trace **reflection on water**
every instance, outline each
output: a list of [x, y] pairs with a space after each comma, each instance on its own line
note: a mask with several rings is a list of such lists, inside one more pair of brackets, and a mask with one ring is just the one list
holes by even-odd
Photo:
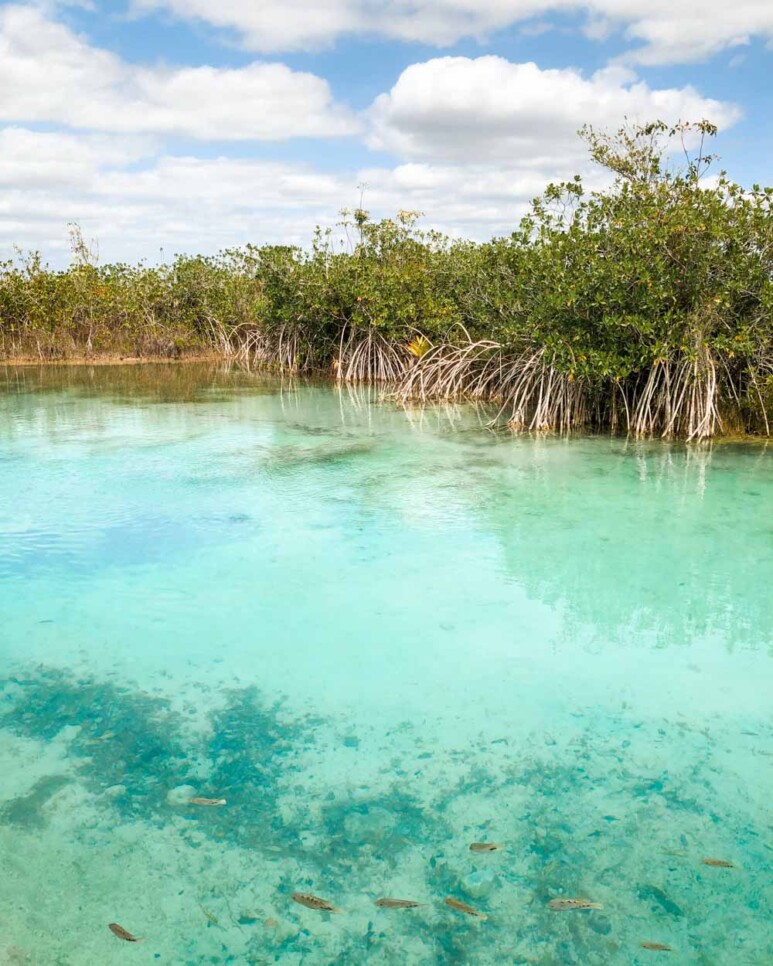
[[[340, 964], [637, 964], [661, 955], [640, 943], [670, 945], [670, 962], [761, 966], [771, 961], [770, 694], [773, 456], [764, 446], [693, 447], [603, 439], [515, 439], [485, 431], [481, 415], [462, 407], [404, 412], [371, 392], [275, 382], [265, 377], [188, 365], [4, 370], [0, 402], [0, 857], [0, 962], [84, 966], [112, 962]], [[587, 897], [603, 910], [554, 912], [547, 905], [553, 897]], [[294, 891], [322, 896], [343, 911], [324, 913], [291, 902]], [[146, 940], [134, 948], [110, 933], [111, 921]], [[378, 909], [382, 896], [416, 900], [416, 909]], [[485, 921], [447, 907], [450, 896], [489, 916]], [[470, 852], [479, 841], [502, 842], [501, 852]], [[222, 808], [191, 804], [195, 797], [226, 799]]]
[[[72, 365], [26, 366], [0, 365], [0, 388], [4, 394], [27, 396], [31, 394], [52, 393], [60, 395], [60, 404], [65, 403], [64, 393], [80, 399], [89, 397], [96, 401], [105, 395], [113, 401], [172, 403], [212, 401], [213, 397], [225, 400], [240, 390], [249, 390], [250, 394], [258, 394], [262, 391], [276, 393], [283, 383], [274, 378], [246, 372], [225, 364], [191, 363], [182, 365], [174, 363], [152, 363], [132, 365], [98, 365], [88, 366]], [[297, 380], [284, 378], [284, 387], [292, 386]]]

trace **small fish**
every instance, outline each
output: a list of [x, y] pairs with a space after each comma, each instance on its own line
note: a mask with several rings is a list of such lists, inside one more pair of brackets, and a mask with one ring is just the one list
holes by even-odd
[[92, 740], [97, 741], [105, 741], [116, 737], [116, 733], [111, 731], [107, 731], [96, 737]]
[[224, 806], [226, 803], [226, 799], [216, 799], [201, 797], [195, 797], [190, 799], [190, 804], [201, 806]]
[[641, 942], [640, 947], [646, 950], [655, 951], [665, 951], [669, 952], [672, 951], [672, 947], [668, 945], [659, 943], [651, 942]]
[[141, 940], [130, 933], [117, 923], [109, 923], [108, 927], [113, 934], [120, 939], [129, 942], [140, 942]]
[[311, 894], [299, 893], [293, 893], [291, 897], [293, 901], [311, 909], [329, 912], [341, 912], [332, 904], [326, 900]]
[[477, 842], [471, 844], [469, 847], [470, 851], [478, 853], [494, 852], [502, 849], [502, 845], [498, 843], [485, 843]]
[[453, 909], [471, 916], [479, 918], [486, 921], [489, 917], [485, 914], [480, 912], [467, 904], [452, 898], [446, 898], [444, 901], [446, 905]]
[[602, 904], [579, 898], [558, 898], [548, 901], [548, 908], [555, 911], [603, 909]]
[[701, 860], [702, 864], [712, 867], [727, 868], [735, 868], [735, 866], [732, 862], [725, 860], [713, 858], [705, 858]]
[[391, 909], [406, 909], [419, 907], [421, 903], [411, 900], [388, 898], [381, 898], [375, 901], [375, 905], [380, 908]]
[[210, 923], [216, 926], [220, 926], [220, 923], [217, 917], [201, 903], [197, 903], [202, 912]]

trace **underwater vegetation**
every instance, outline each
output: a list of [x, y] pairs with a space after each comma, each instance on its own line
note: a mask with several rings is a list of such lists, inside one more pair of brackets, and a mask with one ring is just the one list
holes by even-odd
[[[105, 355], [176, 359], [201, 353], [292, 373], [322, 373], [344, 384], [378, 382], [406, 404], [466, 398], [491, 404], [500, 423], [515, 431], [563, 431], [586, 429], [692, 439], [739, 433], [769, 435], [773, 382], [773, 187], [741, 187], [722, 172], [711, 184], [705, 176], [714, 158], [704, 148], [717, 129], [707, 121], [670, 128], [658, 121], [609, 134], [583, 129], [590, 155], [615, 181], [607, 190], [589, 191], [580, 178], [549, 186], [509, 236], [478, 244], [420, 230], [413, 211], [374, 223], [364, 209], [344, 214], [345, 242], [319, 230], [310, 250], [278, 245], [228, 250], [214, 257], [181, 256], [166, 266], [99, 265], [76, 229], [71, 267], [57, 272], [46, 267], [38, 254], [0, 265], [0, 358], [51, 360]], [[681, 169], [673, 164], [674, 148], [688, 147]]]
[[338, 466], [345, 468], [356, 461], [361, 457], [370, 455], [375, 447], [370, 443], [352, 442], [350, 443], [332, 443], [315, 447], [291, 445], [273, 447], [265, 463], [267, 470], [275, 474], [290, 473], [298, 469], [306, 471], [313, 466], [323, 468], [327, 466]]
[[[463, 427], [422, 429], [364, 387], [365, 412], [348, 407], [346, 387], [321, 386], [249, 399], [250, 374], [238, 372], [233, 395], [219, 372], [166, 390], [158, 382], [188, 367], [120, 368], [119, 404], [110, 392], [111, 372], [52, 367], [5, 374], [19, 389], [4, 397], [3, 421], [3, 665], [0, 675], [0, 961], [31, 966], [94, 966], [133, 957], [140, 963], [436, 966], [440, 963], [636, 966], [662, 958], [708, 966], [761, 966], [773, 960], [767, 913], [773, 899], [768, 783], [771, 740], [765, 689], [771, 621], [769, 529], [760, 513], [769, 497], [769, 448], [597, 439], [520, 438]], [[133, 406], [123, 402], [127, 371], [144, 374]], [[183, 399], [217, 398], [212, 407], [170, 405], [178, 388]]]
[[[200, 785], [202, 768], [208, 785], [218, 790], [229, 804], [226, 814], [218, 817], [216, 834], [248, 847], [258, 833], [262, 844], [283, 840], [284, 829], [276, 814], [281, 779], [292, 767], [292, 751], [301, 745], [313, 722], [284, 722], [277, 707], [266, 707], [253, 687], [227, 694], [225, 705], [211, 715], [211, 732], [192, 744], [183, 715], [170, 710], [169, 701], [116, 685], [75, 678], [63, 672], [47, 671], [34, 678], [0, 682], [5, 694], [6, 712], [0, 721], [20, 736], [52, 740], [65, 726], [78, 728], [70, 746], [79, 781], [96, 794], [118, 788], [111, 805], [122, 818], [160, 819], [169, 814], [170, 790], [193, 783]], [[5, 809], [19, 821], [28, 807], [32, 815], [53, 779], [46, 779], [41, 788]], [[197, 813], [192, 791], [183, 802], [189, 815]], [[214, 821], [203, 814], [200, 822]]]
[[[252, 687], [232, 689], [207, 717], [207, 727], [193, 727], [164, 700], [121, 685], [44, 669], [0, 681], [0, 731], [46, 743], [67, 732], [70, 772], [43, 777], [0, 808], [0, 830], [44, 835], [62, 790], [79, 784], [97, 805], [106, 834], [135, 823], [146, 829], [175, 825], [192, 855], [207, 842], [251, 856], [256, 883], [265, 883], [265, 899], [252, 903], [222, 890], [198, 897], [198, 933], [168, 920], [165, 932], [179, 935], [181, 962], [433, 963], [437, 962], [574, 964], [637, 963], [637, 955], [672, 951], [707, 965], [731, 962], [724, 953], [735, 950], [737, 963], [764, 962], [765, 949], [745, 946], [750, 920], [763, 915], [769, 890], [764, 835], [738, 801], [722, 796], [710, 755], [646, 775], [625, 747], [632, 726], [620, 719], [603, 734], [588, 720], [568, 746], [534, 740], [509, 748], [497, 743], [488, 758], [476, 743], [451, 778], [444, 755], [429, 786], [405, 776], [377, 789], [333, 787], [317, 800], [308, 791], [300, 757], [332, 740], [352, 742], [322, 718], [295, 717]], [[101, 926], [123, 942], [155, 942], [149, 927], [121, 918]], [[639, 740], [652, 742], [651, 725], [632, 724]], [[499, 842], [479, 838], [495, 817]], [[727, 847], [724, 857], [707, 852], [721, 842]], [[196, 895], [196, 881], [179, 884]]]

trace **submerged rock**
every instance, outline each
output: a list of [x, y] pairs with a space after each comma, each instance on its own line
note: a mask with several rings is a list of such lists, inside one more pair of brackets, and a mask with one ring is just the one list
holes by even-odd
[[171, 789], [167, 794], [166, 800], [169, 805], [177, 806], [188, 804], [192, 798], [196, 795], [196, 789], [190, 785], [181, 785]]
[[322, 846], [322, 839], [319, 833], [314, 830], [306, 829], [299, 832], [299, 839], [303, 848], [309, 850], [319, 850]]
[[479, 897], [487, 895], [491, 890], [495, 883], [496, 879], [494, 872], [490, 869], [472, 870], [462, 881], [463, 888], [466, 893], [473, 897]]

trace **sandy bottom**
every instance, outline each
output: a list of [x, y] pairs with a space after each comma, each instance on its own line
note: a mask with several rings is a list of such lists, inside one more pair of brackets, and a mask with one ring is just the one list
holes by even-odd
[[[552, 733], [472, 734], [464, 745], [444, 744], [442, 720], [398, 726], [388, 733], [269, 706], [254, 689], [196, 686], [170, 700], [121, 687], [42, 671], [6, 684], [0, 733], [0, 818], [2, 963], [91, 965], [97, 963], [482, 963], [640, 963], [654, 956], [640, 942], [667, 943], [671, 962], [760, 966], [770, 961], [771, 841], [765, 834], [769, 803], [756, 794], [755, 776], [770, 764], [761, 720], [736, 721], [724, 729], [691, 727], [678, 720], [637, 721], [628, 713], [579, 712]], [[554, 897], [582, 897], [603, 904], [603, 910], [554, 912], [546, 904]], [[322, 896], [342, 911], [333, 914], [304, 908], [290, 900], [294, 890]], [[383, 896], [419, 901], [417, 910], [380, 910], [373, 902]], [[483, 921], [445, 907], [447, 896], [464, 901], [489, 917]], [[107, 930], [116, 921], [144, 942], [124, 943]], [[502, 844], [496, 853], [472, 853], [469, 844], [482, 841]], [[223, 807], [193, 806], [194, 796], [227, 798]], [[733, 861], [733, 869], [703, 865], [705, 857]], [[728, 789], [728, 763], [738, 783]]]
[[[286, 386], [210, 370], [136, 367], [13, 373], [0, 398], [0, 966], [105, 966], [116, 963], [436, 966], [626, 966], [662, 961], [693, 966], [771, 966], [773, 737], [770, 721], [773, 559], [769, 528], [773, 498], [772, 454], [758, 447], [684, 448], [606, 440], [517, 440], [492, 435], [464, 413], [406, 414], [369, 396]], [[604, 908], [556, 912], [547, 906], [555, 898], [583, 898]], [[292, 901], [294, 891], [318, 895], [341, 912], [312, 910]], [[380, 897], [415, 900], [416, 909], [379, 909]], [[476, 918], [443, 904], [451, 897], [482, 913]], [[124, 942], [109, 931], [116, 922], [143, 942]], [[221, 808], [192, 805], [197, 796], [227, 800]], [[497, 852], [471, 852], [474, 842], [500, 843]]]

